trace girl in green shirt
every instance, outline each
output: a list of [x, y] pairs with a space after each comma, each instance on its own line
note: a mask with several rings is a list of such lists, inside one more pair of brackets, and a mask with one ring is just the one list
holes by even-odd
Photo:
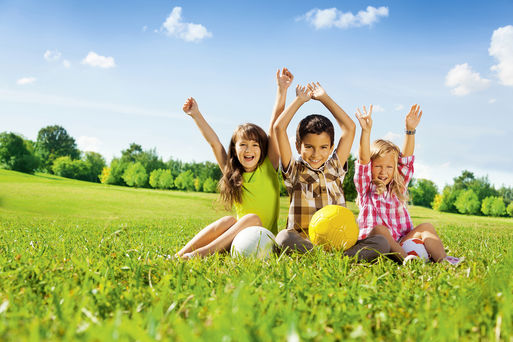
[[228, 210], [234, 205], [238, 217], [226, 216], [205, 227], [188, 242], [176, 255], [185, 259], [195, 256], [204, 256], [228, 249], [236, 235], [245, 228], [252, 226], [262, 226], [272, 231], [276, 234], [279, 205], [279, 186], [277, 170], [279, 161], [279, 155], [276, 138], [274, 137], [272, 128], [274, 123], [285, 107], [286, 92], [293, 79], [293, 75], [285, 68], [277, 72], [278, 91], [270, 125], [269, 136], [257, 125], [248, 123], [238, 126], [232, 135], [227, 154], [217, 135], [203, 117], [194, 98], [188, 98], [183, 107], [184, 112], [193, 118], [204, 137], [210, 144], [223, 175], [219, 183], [220, 195]]

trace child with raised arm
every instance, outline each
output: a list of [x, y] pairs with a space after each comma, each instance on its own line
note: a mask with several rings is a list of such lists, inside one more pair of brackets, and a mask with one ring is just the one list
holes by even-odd
[[[314, 213], [325, 206], [331, 204], [346, 206], [342, 187], [347, 168], [346, 162], [354, 139], [355, 125], [351, 119], [327, 94], [319, 83], [312, 83], [305, 87], [297, 86], [296, 91], [297, 96], [278, 119], [274, 126], [275, 134], [277, 138], [281, 159], [284, 179], [290, 198], [290, 207], [287, 224], [287, 229], [280, 231], [276, 238], [277, 243], [283, 248], [303, 252], [307, 252], [313, 248], [313, 244], [308, 238], [308, 226]], [[292, 152], [286, 130], [292, 118], [301, 106], [312, 98], [320, 101], [332, 114], [342, 130], [342, 135], [334, 152], [334, 127], [329, 119], [321, 115], [309, 115], [299, 123], [296, 136], [296, 148], [300, 156], [298, 160], [292, 160]], [[375, 258], [381, 253], [388, 253], [390, 248], [385, 238], [380, 236], [374, 236], [359, 242], [344, 253], [349, 256], [357, 255], [359, 260], [365, 260], [369, 261]]]
[[422, 223], [414, 228], [406, 205], [407, 197], [407, 187], [413, 175], [414, 151], [416, 128], [423, 114], [418, 105], [413, 105], [406, 117], [405, 141], [402, 153], [396, 145], [389, 141], [378, 139], [370, 146], [370, 136], [372, 125], [372, 104], [368, 112], [363, 106], [363, 113], [358, 109], [356, 115], [361, 127], [361, 137], [359, 149], [359, 158], [355, 166], [354, 180], [358, 194], [357, 202], [360, 209], [358, 220], [360, 230], [359, 239], [378, 234], [385, 236], [391, 247], [391, 252], [396, 253], [402, 260], [408, 256], [399, 243], [413, 238], [422, 240], [427, 251], [435, 262], [446, 261], [454, 265], [459, 264], [460, 259], [447, 255], [433, 225], [429, 223]]
[[204, 256], [228, 249], [237, 233], [250, 226], [263, 226], [276, 234], [279, 205], [279, 186], [277, 170], [279, 159], [279, 154], [276, 141], [272, 129], [274, 123], [285, 107], [286, 95], [287, 90], [293, 79], [293, 75], [285, 68], [277, 72], [278, 91], [270, 125], [269, 137], [261, 127], [249, 123], [238, 126], [232, 136], [227, 153], [220, 142], [218, 137], [199, 111], [196, 101], [192, 98], [187, 99], [183, 107], [184, 112], [192, 117], [206, 140], [210, 144], [223, 175], [219, 183], [220, 196], [227, 208], [234, 207], [238, 217], [226, 216], [214, 222], [203, 229], [175, 255], [185, 259], [195, 256]]

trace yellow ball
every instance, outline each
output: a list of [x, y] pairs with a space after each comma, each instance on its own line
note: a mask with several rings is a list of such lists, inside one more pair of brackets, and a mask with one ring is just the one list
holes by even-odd
[[354, 215], [349, 209], [338, 205], [328, 205], [319, 210], [313, 215], [309, 225], [309, 236], [311, 241], [316, 245], [321, 245], [326, 249], [341, 249], [345, 251], [354, 245], [358, 239], [359, 231]]

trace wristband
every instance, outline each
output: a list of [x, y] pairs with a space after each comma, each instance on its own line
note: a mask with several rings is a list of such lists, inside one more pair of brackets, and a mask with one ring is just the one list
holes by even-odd
[[415, 135], [416, 131], [416, 129], [412, 130], [405, 130], [405, 133], [408, 135]]

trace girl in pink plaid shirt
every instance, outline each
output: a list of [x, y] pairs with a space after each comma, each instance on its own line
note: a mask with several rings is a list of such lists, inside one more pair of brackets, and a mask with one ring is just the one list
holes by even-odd
[[407, 187], [413, 175], [414, 149], [416, 128], [422, 115], [419, 105], [413, 105], [406, 117], [406, 132], [405, 141], [402, 153], [396, 145], [389, 141], [379, 139], [374, 142], [371, 149], [370, 143], [372, 104], [368, 112], [363, 106], [363, 115], [358, 108], [356, 115], [362, 129], [359, 150], [359, 159], [356, 164], [354, 180], [358, 194], [357, 202], [360, 209], [358, 220], [360, 231], [359, 239], [378, 234], [384, 236], [390, 244], [392, 252], [397, 254], [403, 259], [407, 257], [407, 253], [401, 246], [401, 242], [411, 239], [421, 239], [427, 251], [435, 262], [446, 261], [454, 265], [460, 264], [460, 259], [447, 255], [441, 241], [432, 224], [428, 223], [422, 223], [414, 228], [406, 205], [407, 199]]

